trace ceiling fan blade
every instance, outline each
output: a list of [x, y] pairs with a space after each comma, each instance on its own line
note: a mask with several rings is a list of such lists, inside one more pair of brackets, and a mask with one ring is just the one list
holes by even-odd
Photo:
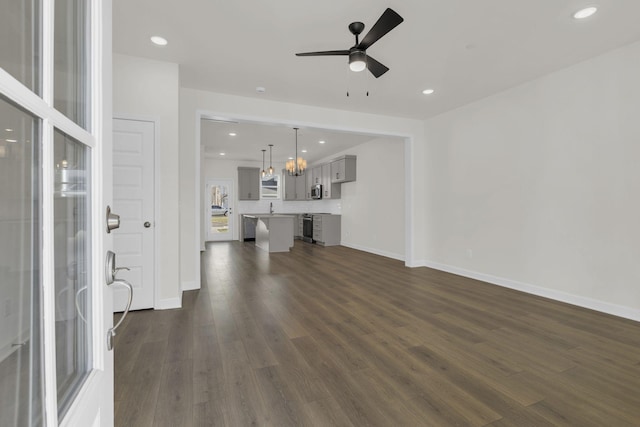
[[367, 55], [367, 67], [372, 74], [377, 78], [381, 76], [389, 70], [390, 69], [373, 58]]
[[350, 54], [349, 50], [334, 50], [332, 51], [321, 51], [315, 52], [297, 53], [294, 55], [299, 56], [334, 56], [332, 55], [346, 56]]
[[398, 25], [403, 22], [403, 18], [390, 8], [387, 8], [378, 20], [367, 34], [362, 40], [357, 47], [359, 49], [365, 50]]

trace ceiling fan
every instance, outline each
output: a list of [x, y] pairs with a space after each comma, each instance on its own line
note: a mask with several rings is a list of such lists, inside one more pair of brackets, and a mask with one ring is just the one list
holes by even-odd
[[348, 27], [350, 31], [355, 37], [356, 41], [354, 46], [347, 50], [320, 51], [316, 52], [296, 53], [296, 56], [349, 56], [349, 66], [351, 70], [356, 72], [363, 71], [366, 67], [377, 78], [381, 76], [390, 69], [370, 56], [366, 54], [366, 50], [377, 41], [398, 25], [403, 22], [403, 18], [397, 13], [388, 7], [363, 39], [359, 42], [359, 36], [366, 26], [361, 22], [353, 22]]

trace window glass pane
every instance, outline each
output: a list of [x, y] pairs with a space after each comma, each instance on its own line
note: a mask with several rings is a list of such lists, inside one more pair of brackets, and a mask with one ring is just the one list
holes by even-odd
[[41, 94], [40, 83], [41, 52], [40, 35], [40, 16], [39, 1], [23, 0], [19, 1], [9, 0], [2, 0], [0, 8], [0, 66], [19, 81], [37, 94]]
[[88, 10], [87, 2], [83, 0], [55, 0], [54, 67], [54, 107], [79, 125], [88, 130], [89, 104], [89, 92], [87, 87], [88, 77], [88, 62], [90, 58], [88, 50], [89, 45]]
[[279, 199], [279, 192], [280, 176], [278, 175], [269, 176], [261, 177], [261, 199]]
[[0, 426], [41, 426], [43, 421], [43, 401], [41, 343], [40, 268], [40, 237], [38, 231], [41, 227], [40, 212], [40, 182], [39, 135], [39, 120], [20, 110], [0, 96]]
[[54, 198], [54, 237], [55, 283], [56, 357], [56, 367], [59, 415], [61, 420], [91, 368], [90, 364], [91, 358], [91, 307], [90, 268], [89, 199], [87, 192], [89, 185], [88, 179], [89, 151], [87, 147], [56, 129], [54, 136], [55, 181]]
[[210, 188], [210, 199], [211, 209], [210, 234], [225, 233], [229, 232], [229, 193], [227, 185], [212, 185]]

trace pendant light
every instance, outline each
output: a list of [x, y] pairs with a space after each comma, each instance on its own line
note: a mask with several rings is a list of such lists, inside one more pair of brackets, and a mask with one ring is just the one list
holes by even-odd
[[295, 157], [292, 159], [287, 161], [286, 166], [287, 173], [291, 176], [300, 176], [304, 175], [304, 172], [307, 166], [307, 162], [302, 157], [298, 157], [297, 153], [298, 137], [298, 128], [294, 128], [295, 130]]
[[274, 171], [273, 167], [272, 166], [272, 150], [273, 144], [269, 144], [270, 150], [270, 166], [268, 170], [269, 177], [270, 176], [272, 176]]
[[265, 165], [265, 155], [266, 149], [262, 149], [262, 167], [261, 176], [264, 178], [266, 176]]

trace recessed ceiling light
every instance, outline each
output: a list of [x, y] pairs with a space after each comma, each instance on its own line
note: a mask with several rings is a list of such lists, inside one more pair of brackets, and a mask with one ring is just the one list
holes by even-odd
[[426, 89], [422, 91], [423, 94], [428, 95], [432, 94], [436, 91], [433, 89]]
[[574, 13], [573, 17], [576, 19], [583, 19], [587, 18], [591, 16], [597, 12], [597, 7], [593, 6], [591, 6], [582, 9]]
[[160, 36], [153, 36], [149, 39], [155, 44], [161, 46], [166, 46], [168, 43], [167, 39], [164, 38]]
[[227, 154], [223, 152], [220, 152], [219, 154], [220, 156], [224, 156]]
[[288, 157], [288, 160], [294, 160], [294, 158], [292, 157]]
[[326, 142], [324, 140], [320, 140], [319, 142], [320, 144], [324, 144]]
[[4, 141], [12, 143], [16, 143], [18, 141], [15, 139], [7, 139]]
[[238, 135], [234, 132], [231, 132], [230, 131], [229, 136], [235, 136]]
[[308, 150], [304, 149], [300, 151], [303, 153], [307, 153], [307, 151]]
[[9, 128], [6, 128], [5, 131], [9, 132], [13, 132], [13, 129]]
[[256, 92], [261, 93], [263, 93], [267, 90], [263, 87], [259, 86], [257, 87], [256, 88]]

